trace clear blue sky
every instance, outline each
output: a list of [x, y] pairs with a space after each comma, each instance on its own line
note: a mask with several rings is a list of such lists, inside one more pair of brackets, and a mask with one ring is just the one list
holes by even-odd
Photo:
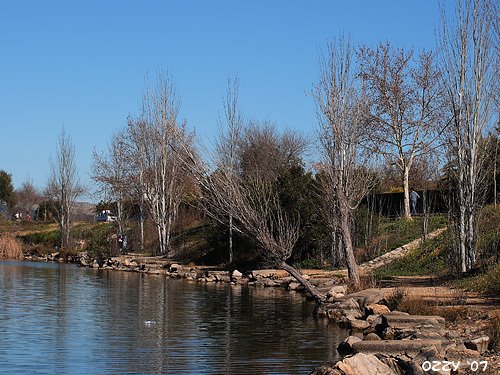
[[63, 126], [71, 136], [75, 147], [80, 179], [89, 186], [92, 149], [104, 150], [112, 134], [125, 125], [127, 115], [137, 113], [146, 74], [160, 69], [168, 71], [174, 78], [181, 101], [181, 115], [203, 140], [210, 142], [215, 134], [227, 77], [237, 74], [240, 79], [240, 106], [246, 116], [273, 121], [281, 128], [289, 127], [313, 136], [316, 124], [313, 99], [305, 93], [311, 89], [318, 76], [318, 56], [327, 41], [342, 31], [359, 43], [371, 45], [387, 40], [398, 46], [433, 49], [435, 45], [434, 31], [439, 20], [438, 0], [288, 1], [281, 0], [141, 1], [60, 1], [18, 0], [0, 2], [0, 168], [12, 174], [15, 189], [29, 178], [39, 189], [45, 186], [49, 173], [49, 161], [55, 154], [56, 140]]

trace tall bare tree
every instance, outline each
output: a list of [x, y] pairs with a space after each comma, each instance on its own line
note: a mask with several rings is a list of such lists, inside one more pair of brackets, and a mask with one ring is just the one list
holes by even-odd
[[117, 211], [116, 215], [119, 234], [124, 233], [124, 201], [129, 194], [130, 188], [130, 165], [126, 151], [125, 136], [123, 133], [118, 133], [113, 136], [108, 148], [107, 152], [98, 152], [94, 150], [93, 155], [92, 173], [91, 177], [97, 184], [100, 193], [104, 194], [115, 202]]
[[486, 0], [457, 0], [455, 17], [448, 19], [444, 9], [442, 13], [442, 27], [440, 35], [440, 46], [446, 89], [452, 121], [448, 135], [451, 157], [456, 166], [457, 191], [455, 219], [456, 223], [457, 250], [460, 260], [460, 268], [462, 272], [470, 271], [474, 266], [476, 261], [475, 240], [478, 211], [484, 203], [481, 188], [484, 157], [481, 147], [485, 132], [491, 124], [491, 100], [498, 95], [495, 91], [498, 86], [498, 29], [498, 15], [495, 2]]
[[55, 219], [59, 225], [61, 236], [61, 249], [67, 248], [70, 244], [71, 218], [73, 208], [77, 198], [83, 194], [85, 190], [79, 179], [75, 163], [75, 152], [71, 137], [67, 134], [63, 128], [58, 138], [58, 142], [56, 150], [56, 159], [51, 161], [51, 174], [47, 186], [46, 193], [50, 199], [54, 200], [57, 204], [55, 205], [56, 215]]
[[228, 225], [228, 221], [231, 217], [234, 230], [250, 239], [256, 243], [259, 255], [270, 265], [287, 271], [303, 285], [317, 301], [325, 301], [325, 296], [316, 290], [312, 284], [296, 269], [287, 263], [299, 236], [299, 218], [288, 215], [281, 206], [275, 183], [276, 179], [270, 179], [265, 170], [270, 165], [258, 163], [252, 166], [251, 173], [230, 173], [228, 168], [224, 164], [228, 159], [217, 155], [212, 155], [207, 151], [203, 153], [206, 158], [202, 158], [186, 149], [186, 165], [190, 168], [200, 185], [201, 202], [206, 213], [218, 222]]
[[[228, 79], [226, 93], [223, 99], [224, 109], [224, 113], [223, 118], [219, 119], [220, 131], [216, 146], [219, 159], [218, 163], [219, 167], [224, 169], [228, 177], [236, 176], [239, 172], [238, 148], [240, 144], [240, 139], [242, 134], [243, 124], [243, 119], [240, 111], [238, 102], [239, 94], [239, 79], [236, 77]], [[229, 264], [233, 263], [234, 258], [233, 241], [233, 217], [229, 216], [229, 220], [228, 224], [229, 230]]]
[[443, 94], [440, 80], [441, 76], [434, 53], [422, 51], [415, 58], [413, 50], [395, 49], [388, 43], [378, 45], [376, 49], [364, 47], [360, 49], [359, 56], [361, 69], [360, 73], [367, 90], [367, 98], [371, 98], [369, 107], [371, 130], [371, 138], [373, 150], [383, 156], [391, 164], [397, 166], [401, 173], [404, 196], [404, 217], [410, 220], [409, 177], [414, 160], [420, 156], [436, 149], [439, 144], [439, 136], [445, 127], [443, 113]]
[[330, 43], [325, 56], [320, 61], [320, 78], [314, 93], [317, 109], [319, 124], [319, 136], [323, 158], [322, 166], [326, 177], [322, 182], [325, 194], [324, 202], [328, 205], [326, 211], [329, 225], [333, 235], [332, 240], [340, 236], [343, 252], [342, 257], [346, 260], [349, 277], [355, 287], [359, 286], [359, 278], [358, 269], [354, 255], [351, 233], [351, 211], [357, 207], [363, 197], [367, 195], [374, 183], [372, 176], [362, 164], [362, 144], [366, 139], [367, 131], [366, 122], [365, 99], [360, 88], [355, 81], [355, 71], [352, 60], [354, 52], [349, 41], [340, 36], [338, 40]]
[[157, 227], [160, 253], [169, 256], [171, 232], [173, 224], [178, 212], [178, 208], [186, 188], [186, 174], [183, 168], [182, 155], [178, 154], [183, 150], [190, 150], [192, 142], [192, 135], [187, 131], [185, 123], [180, 124], [178, 120], [179, 104], [172, 78], [164, 73], [158, 73], [154, 85], [148, 85], [143, 100], [141, 114], [136, 120], [130, 120], [127, 131], [129, 147], [135, 165], [137, 181], [142, 184], [141, 191], [152, 218]]

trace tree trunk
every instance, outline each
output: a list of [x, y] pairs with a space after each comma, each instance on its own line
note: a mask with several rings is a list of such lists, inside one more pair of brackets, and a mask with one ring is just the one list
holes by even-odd
[[233, 218], [231, 214], [229, 217], [229, 264], [232, 264], [233, 262]]
[[123, 235], [123, 206], [121, 198], [120, 198], [116, 200], [117, 210], [117, 222], [119, 235]]
[[404, 218], [407, 220], [411, 220], [410, 201], [409, 190], [410, 192], [409, 185], [409, 166], [405, 164], [403, 167], [403, 176], [404, 198]]
[[337, 193], [339, 202], [339, 228], [341, 232], [342, 236], [343, 246], [348, 273], [349, 280], [352, 282], [355, 289], [359, 288], [360, 282], [358, 268], [354, 255], [350, 230], [349, 223], [349, 208], [347, 205], [346, 198], [344, 194], [341, 186], [338, 186]]
[[465, 200], [464, 196], [465, 194], [464, 190], [463, 171], [459, 162], [459, 179], [458, 183], [459, 195], [459, 202], [458, 233], [460, 260], [461, 271], [464, 273], [467, 271], [466, 260], [466, 228], [465, 230], [466, 223]]
[[143, 206], [142, 202], [141, 202], [139, 210], [140, 210], [140, 247], [141, 251], [144, 251], [144, 219]]
[[495, 150], [493, 164], [493, 186], [494, 204], [495, 210], [497, 207], [497, 166], [498, 150], [498, 146], [500, 134], [500, 132], [499, 131], [495, 144]]
[[281, 269], [286, 271], [300, 283], [311, 295], [317, 302], [322, 302], [326, 301], [326, 296], [321, 293], [305, 278], [303, 276], [298, 270], [284, 262], [277, 263], [277, 267]]

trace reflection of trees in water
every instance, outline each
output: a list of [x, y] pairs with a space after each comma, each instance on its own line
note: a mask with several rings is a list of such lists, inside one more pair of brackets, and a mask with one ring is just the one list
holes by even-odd
[[276, 289], [262, 289], [222, 284], [202, 284], [133, 273], [104, 272], [99, 274], [100, 289], [104, 296], [100, 298], [93, 296], [102, 306], [95, 306], [94, 317], [99, 327], [97, 334], [102, 342], [94, 351], [103, 351], [95, 354], [103, 363], [104, 368], [117, 372], [156, 373], [167, 371], [198, 373], [263, 373], [271, 371], [290, 373], [305, 365], [309, 371], [313, 360], [319, 363], [336, 359], [336, 345], [348, 334], [333, 326], [325, 327], [322, 321], [313, 321], [312, 316], [313, 304], [306, 301], [298, 294]]

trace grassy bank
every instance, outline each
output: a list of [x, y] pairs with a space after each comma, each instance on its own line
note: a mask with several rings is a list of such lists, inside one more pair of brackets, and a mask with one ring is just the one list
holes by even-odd
[[452, 231], [448, 230], [441, 235], [429, 241], [425, 241], [420, 247], [410, 252], [405, 256], [375, 271], [375, 276], [378, 280], [395, 276], [431, 276], [441, 278], [445, 277], [455, 279], [454, 285], [458, 287], [488, 295], [497, 294], [500, 289], [500, 207], [486, 206], [479, 217], [478, 234], [476, 245], [477, 268], [467, 276], [458, 272], [459, 268], [457, 261], [458, 257], [455, 251]]

